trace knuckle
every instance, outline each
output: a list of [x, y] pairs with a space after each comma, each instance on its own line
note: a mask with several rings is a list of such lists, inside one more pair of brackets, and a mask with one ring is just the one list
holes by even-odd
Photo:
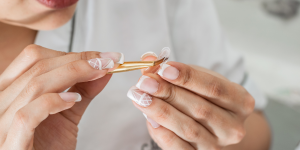
[[212, 81], [208, 84], [208, 96], [215, 97], [219, 97], [221, 96], [223, 92], [222, 83], [217, 79], [215, 78], [217, 77], [213, 77]]
[[44, 60], [40, 61], [36, 64], [29, 70], [29, 74], [32, 75], [38, 75], [44, 73], [47, 69], [48, 65], [47, 65], [46, 61], [42, 61]]
[[254, 109], [255, 105], [255, 101], [253, 97], [247, 92], [246, 92], [244, 100], [244, 107], [243, 111], [244, 110], [246, 115], [248, 115], [252, 113]]
[[41, 58], [40, 48], [42, 47], [34, 44], [30, 44], [32, 45], [27, 45], [29, 46], [25, 47], [24, 51], [25, 55], [31, 59], [38, 60]]
[[25, 87], [25, 92], [26, 94], [30, 94], [35, 92], [41, 90], [41, 85], [38, 79], [37, 78], [33, 78], [27, 85], [26, 89]]
[[27, 114], [22, 111], [22, 109], [20, 110], [18, 110], [15, 115], [14, 119], [14, 123], [15, 123], [19, 126], [21, 127], [25, 127], [28, 121], [29, 117]]
[[176, 90], [177, 87], [176, 86], [172, 86], [171, 84], [171, 86], [166, 89], [168, 89], [167, 92], [167, 97], [165, 99], [166, 102], [170, 103], [175, 100], [176, 96], [177, 91], [176, 93], [177, 88]]
[[174, 140], [176, 137], [176, 135], [174, 134], [165, 134], [161, 135], [159, 139], [160, 139], [160, 142], [167, 146], [171, 146], [173, 144]]
[[197, 119], [200, 119], [207, 120], [211, 119], [212, 113], [212, 109], [206, 106], [202, 105], [196, 105], [194, 109], [194, 113], [196, 114], [194, 114]]
[[193, 123], [186, 123], [185, 129], [183, 129], [183, 134], [185, 138], [189, 141], [197, 141], [198, 138], [199, 140], [200, 134], [200, 133], [197, 129]]
[[77, 55], [79, 55], [81, 60], [87, 60], [88, 58], [87, 52], [82, 52]]
[[78, 55], [80, 60], [89, 60], [94, 58], [98, 58], [100, 55], [99, 56], [100, 53], [99, 52], [87, 51], [86, 52], [82, 52], [77, 54]]
[[194, 70], [192, 68], [188, 67], [187, 67], [185, 71], [185, 73], [183, 77], [182, 75], [181, 84], [181, 85], [186, 86], [190, 86], [188, 85], [194, 82], [192, 82], [193, 78], [192, 79], [194, 72]]
[[157, 116], [157, 117], [159, 120], [164, 121], [168, 119], [170, 115], [171, 114], [170, 109], [168, 105], [162, 105], [159, 109], [157, 113], [158, 113]]
[[236, 144], [242, 141], [242, 140], [245, 136], [246, 134], [246, 130], [241, 126], [239, 127], [234, 128], [232, 132], [231, 137], [227, 138], [230, 140], [229, 143], [230, 144]]

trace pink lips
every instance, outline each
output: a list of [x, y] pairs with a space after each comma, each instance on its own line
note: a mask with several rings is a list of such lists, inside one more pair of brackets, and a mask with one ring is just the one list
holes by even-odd
[[76, 3], [77, 2], [79, 1], [77, 0], [37, 0], [37, 1], [46, 6], [54, 9], [59, 9], [68, 7]]

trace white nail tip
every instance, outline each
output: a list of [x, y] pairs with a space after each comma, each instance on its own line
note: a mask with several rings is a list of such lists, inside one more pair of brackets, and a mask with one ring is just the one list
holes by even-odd
[[121, 56], [118, 62], [116, 63], [120, 64], [123, 64], [124, 62], [124, 55], [125, 54], [121, 53], [120, 52]]
[[145, 93], [141, 91], [137, 88], [135, 86], [131, 88], [130, 89], [127, 94], [128, 97], [132, 100], [139, 105], [144, 107], [148, 107], [152, 102], [152, 97]]
[[158, 58], [159, 60], [163, 58], [165, 58], [164, 62], [165, 60], [166, 62], [169, 58], [171, 51], [169, 47], [164, 47], [161, 52]]
[[147, 119], [147, 116], [144, 112], [143, 114], [146, 119]]
[[140, 79], [139, 81], [136, 85], [136, 87], [140, 89], [142, 87], [140, 87], [142, 83], [145, 79], [149, 78], [151, 77], [145, 76], [143, 75]]
[[147, 52], [142, 55], [140, 59], [142, 60], [147, 57], [149, 56], [153, 56], [157, 58], [159, 57], [155, 54], [156, 53], [149, 51], [151, 52]]
[[146, 119], [152, 126], [152, 127], [156, 129], [156, 128], [160, 127], [160, 125], [152, 119], [151, 118], [147, 118], [149, 117], [144, 113], [143, 114]]
[[74, 101], [76, 102], [80, 102], [82, 99], [81, 95], [78, 93], [77, 92], [78, 98]]
[[166, 68], [170, 66], [171, 65], [165, 64], [163, 64], [158, 72], [159, 75], [162, 76], [163, 76], [163, 73]]

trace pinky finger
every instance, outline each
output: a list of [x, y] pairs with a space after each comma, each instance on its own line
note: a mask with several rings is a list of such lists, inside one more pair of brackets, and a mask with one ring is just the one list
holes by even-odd
[[41, 96], [27, 105], [22, 108], [15, 114], [14, 119], [10, 128], [8, 132], [7, 139], [3, 145], [11, 150], [23, 150], [27, 149], [32, 146], [32, 140], [34, 133], [36, 127], [51, 114], [55, 114], [67, 109], [71, 108], [75, 103], [81, 100], [81, 96], [76, 93], [59, 93], [61, 94], [53, 93], [49, 94], [45, 94]]
[[178, 137], [176, 134], [169, 130], [161, 126], [158, 128], [153, 128], [149, 122], [147, 122], [147, 126], [150, 134], [154, 141], [159, 145], [161, 149], [166, 150], [195, 150], [195, 148], [193, 147], [187, 142]]

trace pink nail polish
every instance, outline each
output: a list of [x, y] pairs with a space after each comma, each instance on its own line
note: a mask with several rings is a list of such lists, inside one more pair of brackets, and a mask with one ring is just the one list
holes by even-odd
[[131, 87], [127, 94], [127, 96], [137, 104], [141, 106], [146, 107], [150, 106], [150, 105], [152, 102], [152, 97], [146, 93], [138, 89], [138, 88], [134, 86], [132, 87]]
[[114, 67], [114, 61], [113, 63], [112, 59], [108, 58], [94, 58], [96, 59], [92, 59], [87, 62], [94, 68], [100, 70], [109, 69]]
[[147, 120], [152, 126], [153, 128], [157, 128], [161, 126], [160, 125], [152, 119], [145, 114], [143, 113], [144, 116]]
[[100, 53], [100, 57], [103, 58], [110, 58], [115, 62], [113, 63], [123, 64], [124, 62], [124, 57], [123, 53], [115, 52], [102, 52], [104, 53]]
[[173, 80], [177, 79], [179, 75], [179, 70], [176, 68], [167, 64], [163, 64], [158, 72], [159, 75], [163, 77], [168, 79]]
[[143, 91], [147, 92], [151, 94], [155, 93], [156, 92], [157, 92], [159, 85], [159, 84], [156, 80], [151, 78], [147, 76], [145, 76], [143, 75], [140, 79], [138, 83], [137, 82], [136, 87]]

